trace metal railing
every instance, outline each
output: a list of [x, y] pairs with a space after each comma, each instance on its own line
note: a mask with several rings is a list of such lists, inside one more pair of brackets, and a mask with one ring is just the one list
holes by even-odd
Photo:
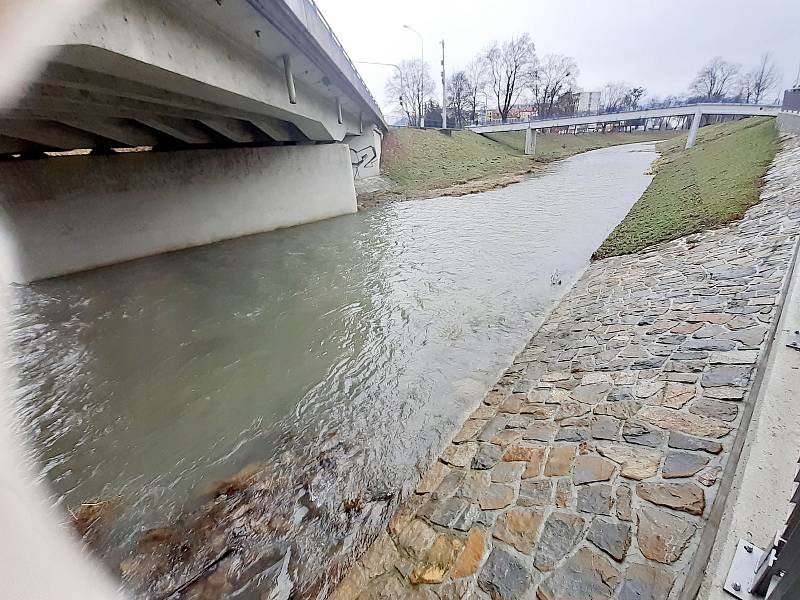
[[[772, 600], [794, 600], [800, 597], [800, 488], [797, 488], [792, 498], [794, 506], [782, 534], [777, 535], [772, 548], [765, 551], [759, 563], [755, 574], [755, 578], [749, 590], [752, 595]], [[795, 482], [800, 481], [800, 472], [795, 478]]]
[[[691, 107], [711, 104], [715, 104], [735, 106], [761, 106], [773, 108], [775, 105], [767, 104], [757, 104], [727, 101], [722, 101], [713, 103], [705, 102], [687, 102], [667, 105], [660, 103], [639, 106], [633, 109], [627, 108], [599, 109], [595, 111], [584, 111], [566, 112], [552, 115], [531, 117], [524, 119], [512, 117], [508, 118], [505, 122], [499, 119], [487, 119], [479, 125], [483, 126], [520, 123], [534, 123], [536, 122], [579, 117], [600, 116], [636, 112], [650, 110]], [[633, 119], [629, 118], [626, 120], [635, 120], [638, 118]]]
[[325, 27], [330, 38], [333, 43], [341, 52], [349, 64], [359, 81], [362, 85], [366, 93], [379, 110], [379, 105], [361, 76], [353, 61], [346, 51], [314, 0], [305, 0], [314, 10], [317, 16]]
[[[740, 600], [795, 600], [800, 598], [800, 487], [796, 487], [790, 502], [794, 505], [782, 531], [777, 533], [771, 546], [762, 551], [746, 540], [740, 540], [725, 583], [724, 589]], [[795, 483], [800, 483], [800, 472], [794, 478]]]

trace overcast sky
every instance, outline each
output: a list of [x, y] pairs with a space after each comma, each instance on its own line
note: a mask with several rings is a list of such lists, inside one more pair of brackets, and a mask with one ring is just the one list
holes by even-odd
[[[407, 58], [419, 58], [420, 39], [402, 26], [408, 23], [423, 35], [426, 60], [435, 79], [439, 80], [440, 40], [445, 39], [447, 73], [454, 72], [495, 39], [501, 40], [526, 31], [532, 35], [538, 55], [554, 53], [572, 55], [580, 67], [578, 83], [584, 90], [600, 90], [605, 83], [619, 80], [646, 87], [648, 97], [684, 93], [698, 68], [716, 54], [749, 68], [755, 65], [764, 51], [771, 52], [782, 73], [782, 88], [794, 83], [800, 63], [800, 0], [508, 0], [315, 0], [353, 60], [396, 63]], [[368, 86], [383, 107], [388, 103], [383, 86], [392, 68], [357, 65]], [[778, 97], [778, 89], [769, 96]]]

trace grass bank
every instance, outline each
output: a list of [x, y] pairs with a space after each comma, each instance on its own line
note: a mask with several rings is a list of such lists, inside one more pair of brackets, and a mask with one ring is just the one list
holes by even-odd
[[545, 163], [590, 150], [615, 145], [660, 139], [671, 136], [671, 132], [652, 132], [645, 134], [596, 134], [566, 135], [546, 134], [538, 136], [536, 157], [524, 156], [524, 131], [493, 135], [492, 139], [469, 131], [453, 131], [448, 135], [436, 130], [425, 130], [409, 128], [399, 128], [391, 131], [384, 140], [382, 155], [382, 173], [395, 184], [392, 190], [378, 193], [388, 199], [416, 198], [446, 195], [461, 195], [498, 187], [519, 181], [525, 174], [535, 170]]
[[641, 198], [595, 253], [592, 258], [602, 258], [636, 252], [653, 245], [723, 225], [741, 217], [748, 208], [758, 202], [762, 179], [778, 148], [778, 137], [773, 118], [759, 117], [705, 127], [700, 130], [695, 148], [684, 150], [686, 136], [682, 135], [658, 145], [662, 156], [654, 165], [655, 177]]
[[531, 167], [531, 161], [520, 152], [469, 131], [454, 131], [447, 135], [437, 130], [427, 130], [404, 128], [391, 131], [383, 143], [382, 169], [386, 175], [402, 189], [412, 191], [421, 191], [444, 188], [487, 176], [523, 171]]

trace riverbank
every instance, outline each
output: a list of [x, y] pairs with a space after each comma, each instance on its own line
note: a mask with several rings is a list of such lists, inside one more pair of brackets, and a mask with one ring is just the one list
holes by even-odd
[[752, 408], [751, 387], [760, 378], [800, 229], [798, 185], [800, 142], [788, 139], [772, 165], [758, 203], [745, 212], [742, 219], [719, 228], [664, 243], [644, 252], [594, 262], [507, 370], [420, 481], [413, 496], [345, 578], [335, 594], [336, 599], [368, 598], [380, 591], [385, 598], [442, 597], [641, 599], [692, 598], [707, 558]]
[[778, 148], [778, 136], [773, 118], [764, 117], [746, 119], [734, 122], [708, 126], [701, 129], [695, 147], [685, 150], [685, 135], [657, 146], [661, 156], [654, 166], [655, 177], [642, 197], [596, 252], [592, 258], [605, 258], [636, 252], [656, 244], [720, 226], [742, 217], [745, 211], [758, 201], [763, 178]]
[[[18, 405], [56, 498], [74, 513], [76, 527], [110, 572], [121, 574], [130, 597], [161, 598], [186, 585], [184, 596], [218, 598], [220, 589], [237, 597], [269, 595], [273, 578], [287, 568], [293, 597], [325, 597], [345, 569], [385, 526], [401, 498], [411, 493], [421, 470], [435, 460], [463, 419], [584, 270], [593, 251], [636, 202], [653, 178], [645, 173], [656, 157], [652, 144], [638, 144], [580, 154], [506, 189], [460, 198], [414, 202], [139, 260], [15, 289], [15, 361], [20, 379]], [[110, 338], [116, 346], [152, 349], [123, 359], [107, 349]], [[552, 284], [556, 271], [563, 285]]]
[[388, 202], [447, 196], [460, 196], [486, 191], [519, 182], [526, 175], [544, 168], [550, 162], [595, 149], [637, 142], [661, 140], [674, 136], [676, 132], [621, 133], [568, 135], [542, 134], [537, 137], [537, 156], [529, 157], [524, 155], [524, 132], [514, 132], [484, 136], [466, 130], [445, 132], [432, 129], [399, 128], [390, 131], [383, 143], [382, 166], [383, 175], [373, 189], [358, 194], [359, 209], [371, 208]]

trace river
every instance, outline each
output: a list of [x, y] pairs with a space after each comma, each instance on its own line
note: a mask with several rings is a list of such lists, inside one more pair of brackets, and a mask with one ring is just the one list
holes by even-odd
[[[299, 595], [321, 592], [348, 558], [384, 525], [388, 515], [436, 455], [560, 297], [588, 264], [589, 257], [642, 193], [652, 178], [646, 173], [655, 155], [652, 143], [596, 150], [553, 164], [544, 173], [509, 187], [466, 197], [404, 202], [316, 223], [144, 259], [18, 288], [13, 333], [19, 377], [18, 406], [58, 505], [79, 517], [98, 504], [112, 509], [92, 515], [87, 540], [114, 573], [123, 572], [132, 591], [156, 595], [180, 586], [196, 566], [158, 574], [131, 560], [149, 530], [165, 531], [211, 504], [240, 502], [239, 489], [210, 493], [213, 484], [252, 464], [268, 469], [258, 514], [272, 525], [258, 529], [253, 515], [243, 528], [249, 536], [235, 538], [229, 518], [222, 527], [228, 576], [217, 597], [238, 591], [240, 598], [256, 598], [283, 567]], [[255, 545], [253, 527], [263, 535]]]

